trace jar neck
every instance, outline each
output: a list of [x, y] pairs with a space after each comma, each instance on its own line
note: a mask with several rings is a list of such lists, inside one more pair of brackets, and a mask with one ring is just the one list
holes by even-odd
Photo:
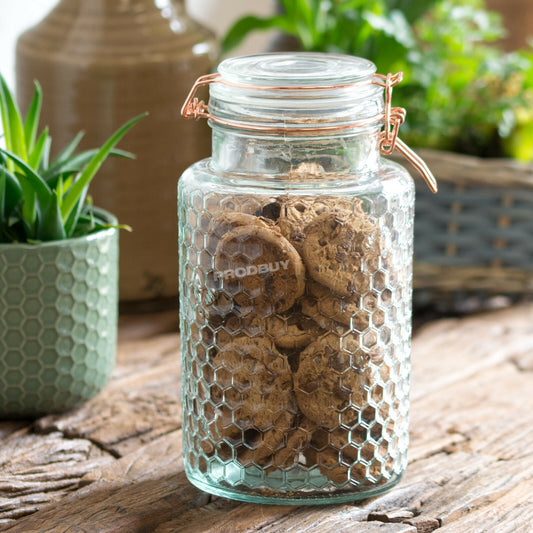
[[254, 134], [244, 131], [229, 130], [212, 124], [213, 129], [212, 138], [213, 143], [212, 162], [218, 172], [255, 175], [279, 176], [288, 175], [303, 162], [315, 164], [326, 173], [354, 176], [374, 172], [378, 169], [380, 159], [378, 141], [379, 127], [366, 128], [353, 131], [348, 134], [332, 136], [300, 137], [267, 136]]

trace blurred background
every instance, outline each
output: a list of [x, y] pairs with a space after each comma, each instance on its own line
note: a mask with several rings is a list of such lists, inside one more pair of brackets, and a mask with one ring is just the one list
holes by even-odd
[[[13, 87], [15, 78], [15, 46], [17, 37], [24, 31], [42, 19], [58, 1], [54, 0], [0, 0], [0, 48], [2, 52], [0, 56], [0, 69], [9, 84]], [[251, 2], [247, 0], [187, 0], [186, 5], [191, 16], [211, 29], [220, 37], [225, 33], [233, 22], [239, 17], [250, 12], [252, 3], [254, 13], [261, 15], [271, 14], [275, 8], [275, 0], [255, 0]], [[237, 54], [254, 53], [264, 50], [270, 39], [270, 35], [262, 35], [258, 34], [250, 37], [244, 45], [234, 52]]]
[[15, 91], [23, 111], [28, 105], [36, 77], [44, 89], [43, 123], [50, 125], [56, 151], [81, 129], [87, 132], [82, 148], [95, 147], [123, 122], [147, 109], [151, 114], [120, 146], [137, 154], [137, 161], [108, 161], [91, 189], [96, 204], [109, 210], [135, 229], [132, 234], [121, 233], [121, 300], [136, 307], [174, 305], [177, 292], [177, 253], [175, 245], [175, 187], [178, 176], [189, 164], [210, 154], [210, 132], [205, 124], [181, 120], [178, 111], [195, 78], [211, 71], [222, 57], [276, 50], [306, 50], [354, 54], [372, 59], [381, 73], [404, 71], [404, 82], [395, 89], [394, 103], [409, 110], [400, 136], [422, 154], [440, 181], [440, 193], [433, 197], [422, 186], [418, 188], [415, 236], [415, 304], [470, 309], [482, 302], [511, 301], [533, 294], [533, 188], [533, 2], [529, 0], [370, 0], [366, 2], [315, 0], [96, 0], [0, 0], [0, 70]]

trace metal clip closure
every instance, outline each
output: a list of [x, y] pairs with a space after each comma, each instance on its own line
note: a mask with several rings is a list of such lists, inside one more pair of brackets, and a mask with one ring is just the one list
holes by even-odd
[[196, 93], [200, 87], [208, 85], [217, 81], [220, 76], [219, 72], [213, 74], [205, 75], [198, 78], [191, 89], [181, 109], [181, 114], [184, 118], [198, 120], [203, 117], [207, 119], [212, 118], [208, 111], [208, 106], [203, 101], [199, 101], [196, 97]]
[[[298, 133], [316, 131], [322, 131], [327, 132], [365, 126], [384, 120], [384, 129], [379, 135], [378, 144], [381, 154], [390, 155], [396, 150], [406, 158], [419, 172], [432, 192], [436, 193], [438, 189], [436, 180], [426, 163], [398, 137], [399, 128], [404, 123], [406, 116], [406, 109], [399, 107], [392, 107], [392, 89], [402, 81], [404, 73], [400, 72], [394, 75], [390, 74], [385, 75], [375, 74], [371, 81], [364, 83], [385, 87], [385, 106], [383, 115], [378, 117], [374, 120], [338, 126], [325, 125], [319, 125], [315, 128], [291, 128], [291, 132]], [[240, 84], [222, 79], [220, 73], [215, 73], [199, 77], [191, 89], [181, 109], [181, 114], [184, 118], [197, 120], [201, 118], [205, 118], [230, 127], [244, 127], [238, 123], [216, 117], [209, 113], [207, 104], [195, 96], [199, 88], [216, 82], [235, 87], [263, 90], [303, 90], [324, 89], [324, 86], [267, 86]], [[284, 133], [286, 128], [270, 126], [247, 125], [246, 128], [254, 131]], [[331, 86], [331, 89], [335, 89], [360, 85], [358, 82], [352, 84]]]
[[381, 86], [385, 88], [384, 130], [380, 133], [378, 146], [382, 154], [389, 155], [395, 150], [396, 141], [400, 126], [402, 125], [406, 117], [406, 109], [398, 107], [392, 108], [392, 89], [402, 81], [403, 77], [403, 71], [393, 75], [389, 73], [387, 76], [379, 75], [374, 75], [374, 84]]

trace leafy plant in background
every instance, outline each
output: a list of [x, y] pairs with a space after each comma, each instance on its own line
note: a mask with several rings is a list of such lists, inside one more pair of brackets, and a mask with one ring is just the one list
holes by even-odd
[[375, 62], [380, 72], [404, 71], [404, 82], [394, 90], [394, 104], [408, 108], [407, 123], [402, 129], [402, 138], [415, 145], [485, 156], [507, 155], [526, 160], [533, 159], [533, 56], [530, 50], [506, 54], [494, 44], [505, 34], [498, 14], [487, 11], [483, 0], [281, 0], [283, 10], [281, 14], [265, 18], [248, 16], [238, 20], [228, 32], [222, 45], [226, 53], [239, 44], [246, 35], [255, 30], [277, 29], [296, 38], [301, 48], [308, 51], [343, 53], [365, 57]]
[[58, 240], [85, 235], [108, 227], [95, 217], [87, 193], [89, 185], [108, 155], [133, 158], [132, 154], [114, 148], [132, 126], [146, 115], [141, 115], [129, 121], [120, 128], [98, 149], [75, 153], [84, 133], [79, 133], [73, 140], [54, 160], [50, 161], [51, 138], [46, 127], [39, 135], [39, 124], [42, 101], [42, 90], [36, 82], [34, 97], [24, 121], [4, 79], [0, 74], [0, 111], [4, 133], [5, 149], [0, 148], [0, 243], [23, 242], [31, 243]]
[[482, 0], [442, 0], [416, 25], [417, 49], [410, 52], [406, 60], [410, 75], [408, 82], [397, 94], [410, 113], [407, 135], [414, 144], [469, 153], [486, 157], [505, 155], [527, 159], [533, 156], [532, 145], [528, 148], [525, 142], [519, 150], [514, 150], [502, 140], [510, 139], [516, 134], [520, 110], [533, 101], [533, 63], [528, 52], [503, 53], [494, 43], [505, 34], [499, 16], [486, 10]]
[[426, 12], [436, 4], [437, 0], [280, 0], [284, 13], [264, 18], [249, 15], [238, 20], [227, 33], [222, 44], [222, 50], [227, 53], [236, 46], [252, 31], [276, 29], [294, 37], [298, 40], [303, 50], [319, 52], [344, 53], [370, 58], [383, 70], [393, 70], [396, 63], [403, 64], [402, 57], [415, 46], [415, 39], [411, 26]]

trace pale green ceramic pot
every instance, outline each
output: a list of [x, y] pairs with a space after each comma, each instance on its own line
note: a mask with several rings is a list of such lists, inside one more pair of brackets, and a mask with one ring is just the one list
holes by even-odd
[[[45, 414], [64, 411], [94, 397], [105, 385], [114, 367], [116, 348], [118, 303], [118, 229], [111, 228], [84, 237], [38, 244], [0, 244], [0, 418], [34, 417]], [[116, 224], [116, 218], [103, 210], [94, 210], [98, 217], [111, 224]]]

